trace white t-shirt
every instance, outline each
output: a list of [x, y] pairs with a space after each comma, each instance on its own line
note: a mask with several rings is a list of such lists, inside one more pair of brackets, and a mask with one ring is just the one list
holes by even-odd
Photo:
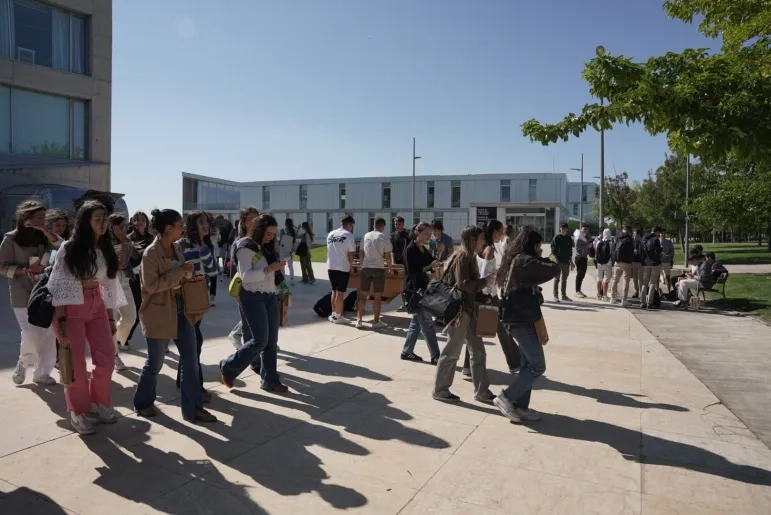
[[350, 272], [350, 262], [348, 258], [348, 253], [355, 253], [356, 247], [353, 234], [341, 227], [329, 233], [327, 239], [327, 264], [328, 270], [335, 270], [345, 272]]
[[381, 269], [385, 268], [384, 262], [385, 254], [393, 251], [392, 243], [389, 238], [379, 231], [374, 230], [366, 233], [362, 241], [362, 247], [364, 254], [364, 258], [362, 262], [362, 268], [377, 268]]

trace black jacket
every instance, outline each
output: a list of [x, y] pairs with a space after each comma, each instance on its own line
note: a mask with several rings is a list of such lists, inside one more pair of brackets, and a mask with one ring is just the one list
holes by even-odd
[[511, 272], [511, 278], [507, 286], [509, 291], [531, 288], [547, 282], [551, 280], [559, 274], [560, 269], [558, 264], [548, 259], [532, 256], [528, 254], [520, 254], [515, 256], [511, 264], [514, 268]]
[[419, 248], [413, 241], [406, 248], [403, 253], [405, 270], [405, 292], [417, 291], [426, 287], [429, 281], [428, 277], [424, 269], [432, 263], [434, 259], [428, 250]]
[[616, 239], [612, 253], [612, 261], [617, 262], [631, 264], [634, 260], [635, 243], [631, 234], [621, 233]]
[[410, 242], [409, 237], [409, 232], [405, 230], [400, 231], [396, 231], [392, 233], [390, 239], [392, 244], [394, 263], [399, 264], [405, 264], [403, 255]]

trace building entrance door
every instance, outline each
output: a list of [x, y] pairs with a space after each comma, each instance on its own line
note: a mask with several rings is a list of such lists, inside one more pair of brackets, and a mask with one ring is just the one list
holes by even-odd
[[515, 215], [506, 215], [506, 223], [512, 225], [516, 231], [523, 226], [529, 225], [545, 237], [546, 218], [544, 214], [519, 214]]

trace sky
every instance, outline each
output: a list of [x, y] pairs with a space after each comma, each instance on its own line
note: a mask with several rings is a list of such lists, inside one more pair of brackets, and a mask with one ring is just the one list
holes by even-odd
[[[181, 208], [181, 171], [239, 181], [411, 175], [412, 137], [417, 138], [417, 175], [566, 172], [576, 182], [583, 152], [586, 181], [599, 174], [600, 153], [599, 134], [593, 132], [546, 147], [523, 136], [520, 125], [530, 118], [553, 123], [592, 100], [581, 74], [585, 62], [594, 56], [596, 46], [639, 60], [688, 47], [718, 47], [717, 43], [701, 36], [695, 26], [668, 19], [661, 6], [664, 1], [570, 0], [225, 0], [113, 0], [112, 190], [126, 195], [128, 209]], [[637, 125], [606, 132], [606, 174], [625, 171], [638, 180], [662, 163], [667, 147], [665, 136], [652, 137]]]

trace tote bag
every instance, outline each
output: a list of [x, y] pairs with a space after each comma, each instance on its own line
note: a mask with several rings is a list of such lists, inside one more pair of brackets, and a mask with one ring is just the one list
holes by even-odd
[[208, 289], [207, 283], [204, 277], [199, 275], [189, 279], [185, 279], [180, 283], [183, 299], [184, 309], [184, 313], [187, 318], [193, 320], [198, 320], [204, 316], [210, 309]]

